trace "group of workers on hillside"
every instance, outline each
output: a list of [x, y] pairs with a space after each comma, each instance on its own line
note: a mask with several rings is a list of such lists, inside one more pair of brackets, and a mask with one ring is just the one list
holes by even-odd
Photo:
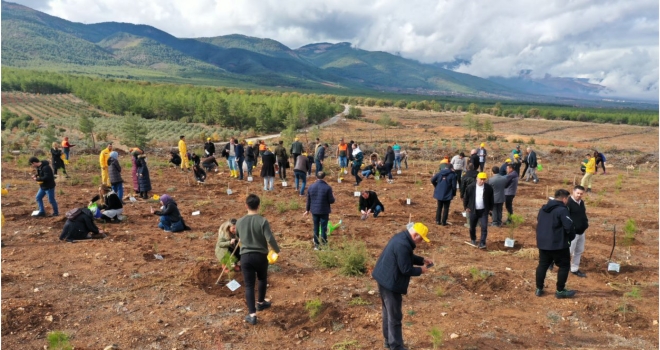
[[[439, 170], [430, 180], [434, 188], [433, 196], [437, 203], [435, 223], [447, 227], [450, 203], [459, 194], [468, 221], [470, 244], [480, 249], [487, 249], [488, 227], [499, 227], [510, 222], [519, 180], [539, 182], [536, 171], [539, 166], [535, 151], [528, 146], [524, 155], [519, 144], [501, 166], [492, 166], [490, 176], [485, 172], [488, 154], [483, 142], [478, 149], [471, 150], [469, 158], [463, 153], [441, 159]], [[264, 181], [264, 190], [272, 192], [275, 174], [285, 181], [290, 158], [294, 166], [295, 188], [307, 200], [304, 215], [312, 215], [314, 250], [323, 249], [328, 242], [329, 215], [335, 199], [332, 188], [325, 180], [324, 164], [329, 147], [318, 139], [308, 152], [297, 137], [287, 152], [281, 140], [273, 150], [261, 140], [256, 147], [253, 142], [231, 138], [221, 151], [228, 164], [231, 177], [243, 180], [243, 166], [245, 162], [249, 178], [259, 159], [262, 167], [260, 174]], [[587, 277], [579, 268], [580, 258], [584, 250], [584, 233], [589, 226], [582, 194], [591, 191], [592, 177], [601, 163], [605, 174], [605, 157], [595, 150], [582, 164], [585, 174], [580, 185], [574, 187], [573, 193], [559, 189], [539, 211], [536, 231], [539, 260], [536, 272], [536, 296], [543, 296], [545, 276], [556, 264], [558, 273], [555, 296], [560, 299], [574, 296], [575, 292], [564, 288], [569, 272], [579, 277]], [[245, 321], [253, 325], [257, 323], [256, 312], [269, 308], [271, 303], [265, 300], [269, 247], [279, 254], [279, 249], [267, 220], [259, 214], [260, 198], [251, 193], [246, 199], [248, 214], [239, 220], [231, 219], [220, 226], [215, 252], [217, 259], [225, 264], [229, 261], [237, 261], [233, 267], [244, 274], [248, 312]], [[402, 295], [406, 294], [410, 277], [424, 274], [435, 264], [429, 259], [415, 255], [413, 251], [422, 241], [430, 242], [428, 226], [413, 222], [407, 229], [392, 237], [381, 254], [371, 275], [377, 281], [382, 302], [383, 334], [386, 348], [402, 349], [401, 312]], [[101, 238], [106, 235], [93, 222], [120, 222], [123, 211], [123, 179], [117, 153], [110, 142], [100, 153], [101, 181], [98, 194], [93, 197], [87, 208], [76, 208], [69, 211], [60, 239], [70, 241], [91, 238]], [[364, 156], [358, 144], [352, 141], [346, 144], [342, 137], [336, 151], [340, 179], [350, 170], [356, 185], [372, 175], [387, 176], [390, 183], [393, 170], [400, 169], [407, 156], [398, 144], [388, 146], [383, 160], [372, 155], [368, 164], [363, 165]], [[60, 215], [54, 193], [55, 176], [60, 168], [65, 176], [71, 145], [66, 137], [61, 146], [54, 143], [51, 152], [53, 165], [34, 157], [28, 160], [37, 173], [32, 177], [41, 185], [36, 197], [39, 210], [35, 216], [46, 216], [42, 198], [47, 195], [55, 216]], [[204, 146], [204, 158], [188, 153], [185, 137], [181, 135], [177, 153], [172, 152], [170, 161], [185, 171], [190, 171], [189, 158], [195, 171], [211, 171], [219, 167], [215, 157], [215, 145], [208, 139]], [[151, 208], [151, 213], [160, 217], [158, 227], [167, 232], [178, 232], [188, 229], [175, 200], [166, 193], [158, 197], [160, 209]], [[133, 189], [141, 198], [148, 198], [151, 187], [146, 157], [141, 149], [133, 148], [128, 151], [131, 156]], [[377, 218], [386, 210], [375, 191], [363, 190], [357, 202], [361, 219]], [[315, 166], [316, 181], [305, 191], [308, 176], [312, 173], [312, 162]], [[508, 213], [507, 221], [502, 218], [504, 207]], [[479, 240], [476, 235], [477, 224], [481, 227]], [[258, 293], [255, 298], [254, 287], [258, 280]], [[526, 167], [520, 175], [521, 164]]]

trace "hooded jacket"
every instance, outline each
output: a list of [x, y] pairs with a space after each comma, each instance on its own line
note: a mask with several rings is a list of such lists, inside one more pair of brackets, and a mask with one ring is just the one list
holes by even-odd
[[108, 168], [110, 183], [114, 185], [114, 184], [123, 183], [123, 180], [121, 176], [121, 166], [119, 162], [116, 158], [110, 157], [108, 160]]
[[87, 239], [87, 234], [91, 232], [95, 234], [99, 234], [99, 230], [93, 221], [93, 215], [90, 210], [86, 208], [82, 208], [81, 213], [72, 219], [67, 219], [60, 236], [59, 239], [69, 241]]
[[392, 237], [384, 249], [377, 261], [372, 273], [372, 277], [376, 280], [379, 285], [392, 292], [400, 294], [407, 294], [409, 284], [411, 276], [420, 276], [422, 273], [421, 267], [416, 267], [424, 264], [424, 258], [413, 254], [416, 245], [408, 231], [402, 231]]
[[144, 155], [140, 155], [136, 161], [137, 167], [138, 182], [139, 192], [148, 192], [152, 190], [150, 179], [149, 170], [146, 162], [146, 158]]
[[267, 176], [272, 177], [276, 176], [275, 175], [275, 171], [274, 166], [276, 162], [276, 158], [274, 154], [269, 150], [268, 149], [263, 153], [262, 160], [262, 166], [261, 170], [260, 175], [262, 178]]
[[431, 182], [435, 188], [433, 198], [439, 201], [451, 201], [456, 194], [456, 182], [457, 184], [456, 174], [450, 168], [446, 168], [439, 172], [435, 174], [431, 180]]
[[161, 201], [163, 201], [163, 206], [162, 210], [155, 211], [154, 214], [160, 216], [167, 216], [170, 222], [174, 223], [179, 222], [182, 218], [177, 205], [175, 201], [170, 197], [166, 195], [161, 196]]
[[562, 201], [556, 200], [549, 200], [539, 211], [537, 218], [537, 226], [536, 230], [537, 246], [539, 250], [560, 250], [570, 248], [570, 243], [575, 237], [575, 232], [573, 222], [571, 219], [567, 208]]
[[48, 190], [53, 188], [56, 186], [52, 169], [49, 162], [45, 160], [43, 160], [37, 170], [36, 182], [41, 182], [40, 187], [41, 189]]

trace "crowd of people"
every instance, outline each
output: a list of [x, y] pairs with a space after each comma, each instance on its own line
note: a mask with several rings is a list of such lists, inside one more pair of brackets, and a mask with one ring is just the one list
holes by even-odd
[[[435, 224], [448, 227], [450, 206], [458, 194], [467, 223], [470, 244], [479, 249], [487, 249], [488, 228], [510, 225], [514, 209], [513, 203], [521, 180], [538, 183], [538, 158], [531, 146], [523, 153], [519, 144], [501, 165], [493, 165], [488, 175], [486, 144], [482, 143], [467, 156], [463, 152], [442, 158], [438, 171], [430, 179], [437, 204]], [[252, 181], [257, 166], [262, 166], [259, 175], [263, 180], [263, 191], [273, 191], [276, 175], [282, 182], [287, 180], [287, 169], [293, 165], [296, 193], [306, 199], [305, 216], [311, 213], [313, 250], [327, 249], [329, 216], [336, 200], [331, 185], [325, 180], [328, 171], [333, 171], [327, 162], [330, 146], [318, 140], [307, 148], [297, 137], [287, 150], [282, 140], [271, 147], [263, 141], [255, 143], [233, 138], [221, 149], [221, 156], [226, 160], [230, 178]], [[559, 189], [538, 212], [536, 233], [539, 258], [536, 274], [536, 296], [544, 296], [544, 283], [547, 272], [558, 266], [555, 296], [559, 298], [573, 297], [575, 292], [564, 288], [569, 274], [584, 278], [586, 274], [580, 270], [580, 259], [585, 247], [585, 232], [589, 226], [583, 195], [591, 191], [593, 174], [597, 173], [597, 165], [606, 163], [604, 155], [594, 150], [581, 164], [584, 175], [580, 184], [571, 191]], [[270, 302], [265, 300], [269, 248], [279, 254], [279, 249], [267, 219], [259, 214], [260, 198], [250, 193], [246, 198], [247, 215], [239, 219], [231, 219], [220, 226], [215, 251], [216, 258], [227, 267], [243, 272], [248, 313], [244, 320], [253, 325], [257, 323], [256, 312], [270, 307]], [[381, 254], [371, 275], [377, 281], [382, 302], [383, 332], [386, 348], [397, 349], [402, 348], [401, 319], [402, 294], [406, 294], [410, 277], [421, 275], [433, 267], [433, 261], [413, 254], [417, 244], [430, 241], [429, 227], [418, 221], [392, 237]], [[119, 155], [110, 143], [100, 152], [101, 186], [87, 207], [70, 209], [60, 239], [72, 242], [83, 239], [104, 238], [105, 234], [94, 222], [121, 223], [125, 204], [124, 187]], [[341, 138], [336, 150], [338, 182], [350, 171], [355, 180], [354, 186], [371, 177], [387, 177], [388, 184], [394, 181], [393, 172], [401, 173], [403, 164], [407, 167], [407, 153], [396, 143], [387, 146], [383, 158], [373, 152], [366, 161], [358, 143]], [[52, 163], [33, 157], [28, 160], [37, 173], [32, 177], [39, 185], [37, 196], [38, 211], [34, 216], [46, 216], [43, 199], [47, 195], [55, 217], [59, 215], [55, 192], [57, 171], [61, 169], [66, 177], [71, 145], [66, 138], [61, 144], [53, 143], [51, 151]], [[185, 172], [192, 170], [197, 181], [204, 182], [207, 172], [217, 171], [219, 165], [215, 157], [216, 146], [209, 138], [204, 145], [204, 158], [188, 152], [185, 137], [181, 135], [177, 151], [170, 152], [170, 162]], [[167, 194], [157, 196], [161, 208], [150, 208], [150, 212], [159, 217], [158, 227], [168, 233], [189, 230], [174, 198]], [[140, 148], [131, 148], [128, 153], [131, 158], [131, 172], [134, 194], [146, 200], [152, 188], [146, 156]], [[386, 209], [374, 190], [361, 190], [358, 202], [360, 220], [377, 219]], [[316, 179], [308, 188], [307, 180], [313, 173]], [[255, 297], [254, 289], [256, 281], [258, 292]], [[475, 235], [480, 226], [480, 236]]]

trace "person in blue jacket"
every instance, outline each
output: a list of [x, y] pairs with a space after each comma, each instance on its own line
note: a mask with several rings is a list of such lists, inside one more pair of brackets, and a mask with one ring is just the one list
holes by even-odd
[[446, 226], [451, 200], [456, 196], [457, 183], [457, 179], [451, 163], [448, 163], [446, 167], [441, 171], [435, 174], [431, 180], [434, 187], [434, 197], [437, 201], [436, 219], [435, 220], [436, 224]]
[[430, 242], [428, 238], [428, 227], [421, 223], [415, 223], [412, 227], [393, 236], [388, 243], [379, 257], [372, 273], [372, 277], [377, 281], [382, 304], [382, 327], [385, 348], [396, 350], [404, 350], [402, 331], [402, 295], [407, 294], [409, 284], [411, 276], [419, 276], [427, 271], [433, 264], [432, 260], [413, 254], [416, 245], [423, 241]]
[[[313, 220], [313, 232], [314, 250], [319, 250], [319, 244], [327, 245], [327, 228], [329, 219], [329, 215], [331, 212], [331, 205], [336, 202], [333, 193], [332, 188], [324, 179], [326, 175], [323, 171], [316, 172], [317, 181], [308, 188], [307, 195], [306, 210], [303, 215], [305, 216], [311, 212]], [[321, 237], [319, 242], [319, 228], [321, 232], [320, 235]]]
[[559, 267], [556, 285], [556, 298], [571, 298], [576, 294], [575, 291], [565, 289], [565, 285], [569, 274], [571, 259], [570, 248], [570, 242], [574, 240], [575, 235], [574, 225], [567, 208], [567, 204], [569, 200], [570, 194], [567, 190], [560, 189], [555, 192], [554, 198], [549, 200], [539, 211], [537, 218], [536, 238], [539, 251], [539, 262], [536, 271], [536, 289], [535, 296], [543, 296], [544, 282], [548, 268], [554, 263]]

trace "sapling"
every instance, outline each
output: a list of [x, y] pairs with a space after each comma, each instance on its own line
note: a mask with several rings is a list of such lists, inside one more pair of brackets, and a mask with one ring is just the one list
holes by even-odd
[[635, 221], [632, 219], [628, 219], [624, 227], [624, 238], [623, 245], [627, 247], [628, 249], [628, 259], [631, 255], [630, 250], [632, 245], [635, 239], [635, 235], [637, 231], [637, 227]]
[[509, 229], [509, 233], [508, 238], [513, 239], [514, 239], [514, 232], [524, 221], [524, 219], [521, 215], [517, 214], [512, 214], [508, 216], [509, 225], [508, 223]]
[[429, 332], [429, 334], [431, 337], [433, 349], [436, 349], [443, 345], [443, 336], [444, 334], [442, 330], [437, 327], [433, 327]]

